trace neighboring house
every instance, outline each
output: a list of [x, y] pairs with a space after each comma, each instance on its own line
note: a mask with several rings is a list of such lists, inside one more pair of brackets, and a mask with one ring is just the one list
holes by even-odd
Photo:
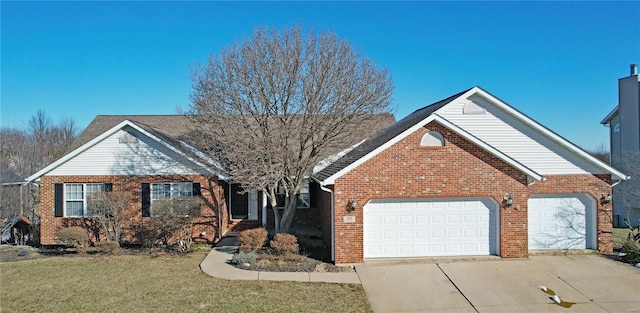
[[601, 161], [479, 87], [474, 87], [416, 111], [369, 139], [313, 176], [324, 193], [318, 202], [322, 211], [321, 222], [325, 239], [332, 249], [332, 256], [337, 264], [360, 263], [368, 259], [437, 256], [496, 255], [506, 258], [526, 258], [531, 250], [560, 249], [590, 249], [612, 253], [612, 237], [611, 204], [604, 201], [613, 183], [627, 179], [626, 175]]
[[[631, 166], [628, 162], [640, 163], [640, 77], [638, 73], [636, 64], [631, 64], [630, 69], [630, 76], [618, 80], [619, 95], [619, 103], [600, 123], [610, 128], [610, 138], [611, 160], [612, 166], [628, 171]], [[615, 186], [613, 192], [613, 222], [615, 227], [625, 227], [624, 221], [628, 212], [631, 208], [629, 221], [632, 226], [638, 226], [640, 215], [640, 200], [636, 199], [634, 203], [630, 190], [640, 190], [640, 178], [633, 177], [623, 185]], [[638, 175], [632, 172], [631, 176]]]
[[[122, 191], [131, 193], [132, 201], [130, 208], [126, 212], [125, 241], [135, 242], [136, 231], [153, 217], [153, 204], [155, 200], [179, 197], [202, 197], [204, 203], [192, 233], [195, 240], [215, 242], [228, 231], [269, 224], [267, 218], [270, 209], [264, 196], [260, 192], [253, 190], [241, 194], [239, 185], [231, 183], [218, 163], [189, 144], [189, 122], [186, 117], [177, 115], [100, 115], [95, 118], [74, 142], [65, 156], [28, 178], [29, 182], [38, 181], [40, 186], [41, 243], [45, 245], [60, 244], [55, 235], [61, 227], [78, 226], [86, 227], [92, 216], [86, 202], [91, 193], [102, 191]], [[302, 188], [296, 222], [300, 224], [317, 224], [318, 209], [313, 205], [315, 200], [308, 185]], [[391, 114], [378, 116], [376, 124], [381, 129], [396, 121]], [[354, 143], [362, 141], [368, 134], [364, 133], [362, 138], [354, 138]], [[338, 151], [347, 147], [335, 147]]]

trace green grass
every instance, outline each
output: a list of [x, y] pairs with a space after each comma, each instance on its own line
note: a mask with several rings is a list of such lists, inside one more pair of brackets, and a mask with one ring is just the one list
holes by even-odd
[[258, 281], [231, 281], [214, 278], [201, 272], [198, 265], [206, 253], [194, 253], [187, 256], [164, 256], [132, 255], [101, 257], [60, 257], [0, 264], [0, 311], [5, 312], [372, 312], [362, 286], [343, 284]]
[[614, 249], [620, 249], [625, 243], [627, 239], [628, 233], [629, 235], [630, 229], [628, 228], [613, 228], [613, 241]]

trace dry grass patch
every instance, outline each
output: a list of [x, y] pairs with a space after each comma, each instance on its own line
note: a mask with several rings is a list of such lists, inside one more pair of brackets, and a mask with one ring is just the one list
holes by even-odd
[[157, 257], [142, 255], [104, 256], [80, 258], [56, 257], [22, 262], [0, 263], [2, 292], [0, 296], [1, 311], [6, 312], [294, 312], [372, 312], [361, 285], [315, 283], [252, 281], [230, 281], [213, 278], [201, 272], [199, 265], [205, 254], [198, 253], [184, 256], [166, 255]]

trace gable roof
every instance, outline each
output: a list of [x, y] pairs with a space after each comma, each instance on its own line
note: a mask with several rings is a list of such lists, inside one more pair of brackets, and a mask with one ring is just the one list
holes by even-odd
[[[85, 151], [105, 138], [128, 125], [143, 133], [147, 136], [206, 170], [217, 175], [221, 179], [227, 179], [221, 165], [207, 154], [194, 148], [190, 139], [190, 134], [193, 130], [189, 127], [190, 119], [184, 115], [98, 115], [74, 141], [68, 150], [66, 155], [28, 178], [27, 181], [34, 181], [72, 158]], [[395, 120], [392, 114], [379, 114], [374, 117], [372, 124], [377, 126], [377, 130], [393, 124]], [[367, 133], [354, 140], [359, 141], [373, 134]], [[333, 147], [337, 152], [346, 147]]]
[[619, 106], [617, 106], [600, 122], [600, 124], [606, 125], [610, 123], [611, 119], [613, 119], [618, 112], [619, 110]]
[[[108, 118], [96, 124], [92, 121], [93, 127], [88, 127], [74, 142], [73, 146], [80, 145], [71, 151], [64, 156], [26, 179], [29, 183], [39, 178], [95, 145], [120, 130], [128, 126], [134, 129], [188, 160], [207, 171], [223, 179], [226, 178], [220, 173], [220, 169], [217, 169], [210, 165], [205, 165], [203, 158], [197, 156], [193, 151], [182, 145], [174, 138], [157, 129], [152, 128], [151, 126], [138, 123], [126, 119], [96, 136], [91, 138], [94, 133], [98, 133], [101, 129], [112, 122], [118, 119]], [[153, 119], [153, 121], [158, 121], [158, 119]]]
[[397, 122], [375, 134], [371, 139], [367, 140], [346, 154], [342, 157], [314, 175], [315, 178], [323, 181], [339, 172], [355, 162], [369, 154], [373, 151], [387, 143], [421, 121], [430, 116], [433, 112], [459, 97], [469, 90], [464, 91], [417, 110]]
[[437, 114], [438, 110], [458, 99], [467, 98], [477, 93], [486, 98], [516, 118], [578, 155], [582, 158], [620, 179], [628, 179], [627, 176], [589, 154], [554, 132], [536, 122], [524, 114], [479, 87], [473, 87], [449, 97], [417, 110], [386, 129], [379, 132], [370, 140], [366, 141], [329, 166], [318, 172], [314, 177], [325, 185], [334, 183], [336, 179], [400, 140], [432, 121], [436, 121], [501, 159], [536, 180], [544, 180], [543, 176], [459, 127]]
[[70, 153], [86, 143], [124, 121], [128, 120], [139, 125], [146, 125], [147, 130], [151, 128], [160, 130], [168, 136], [178, 138], [188, 133], [188, 118], [182, 115], [97, 115], [85, 129], [72, 143], [66, 153]]

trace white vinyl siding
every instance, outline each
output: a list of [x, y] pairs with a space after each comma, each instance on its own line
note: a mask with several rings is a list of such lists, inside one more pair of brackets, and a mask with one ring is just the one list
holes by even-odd
[[[596, 167], [574, 153], [510, 114], [478, 96], [473, 96], [468, 100], [460, 100], [449, 104], [436, 112], [439, 115], [481, 140], [541, 175], [603, 173], [602, 169]], [[472, 101], [477, 105], [485, 109], [486, 114], [463, 114], [464, 106]]]
[[[200, 167], [154, 140], [149, 138], [130, 127], [125, 127], [51, 171], [46, 175], [60, 176], [105, 175], [180, 175], [207, 174]], [[139, 140], [133, 140], [132, 137]]]

